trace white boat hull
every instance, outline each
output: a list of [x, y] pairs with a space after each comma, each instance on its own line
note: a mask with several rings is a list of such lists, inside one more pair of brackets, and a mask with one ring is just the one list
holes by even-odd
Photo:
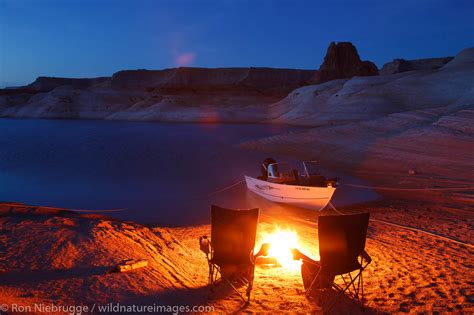
[[300, 207], [307, 208], [318, 211], [323, 210], [330, 201], [336, 189], [335, 187], [320, 187], [302, 186], [282, 184], [272, 183], [251, 177], [245, 176], [247, 188], [251, 191], [266, 199], [274, 202], [291, 204]]

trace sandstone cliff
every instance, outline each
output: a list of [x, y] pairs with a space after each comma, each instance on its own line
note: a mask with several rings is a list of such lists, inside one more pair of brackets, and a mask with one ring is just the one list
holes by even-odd
[[120, 71], [112, 76], [112, 86], [116, 88], [137, 89], [145, 89], [148, 91], [158, 91], [172, 93], [192, 92], [195, 93], [211, 92], [240, 93], [255, 93], [273, 95], [285, 95], [292, 90], [308, 83], [314, 72], [310, 70], [278, 69], [274, 68], [177, 68], [151, 71], [145, 70], [136, 70]]
[[0, 115], [6, 117], [63, 118], [142, 120], [187, 121], [258, 121], [266, 118], [265, 113], [254, 110], [256, 106], [265, 106], [281, 99], [294, 89], [309, 83], [315, 71], [309, 70], [277, 69], [269, 68], [219, 68], [215, 69], [197, 68], [176, 68], [156, 71], [140, 70], [121, 71], [108, 78], [77, 79], [41, 77], [31, 84], [21, 89], [11, 90], [1, 90], [0, 95]]
[[[440, 69], [404, 72], [395, 74], [378, 76], [375, 65], [361, 60], [354, 46], [349, 43], [331, 43], [320, 71], [264, 68], [180, 68], [155, 71], [141, 70], [119, 71], [109, 78], [71, 79], [42, 77], [22, 89], [0, 91], [0, 116], [8, 117], [99, 119], [193, 122], [264, 122], [286, 123], [312, 126], [341, 123], [374, 118], [398, 112], [451, 105], [471, 99], [473, 76], [469, 48]], [[316, 76], [319, 81], [331, 80], [322, 84], [308, 85]]]
[[375, 64], [369, 61], [362, 61], [354, 45], [349, 42], [341, 42], [337, 43], [333, 42], [329, 46], [324, 61], [321, 65], [318, 72], [316, 74], [314, 81], [316, 83], [321, 83], [336, 79], [351, 78], [355, 76], [369, 76], [378, 75], [378, 69]]
[[442, 58], [434, 58], [411, 60], [399, 59], [395, 59], [391, 62], [384, 64], [380, 72], [381, 75], [386, 75], [404, 72], [408, 71], [427, 70], [433, 70], [438, 69], [442, 67], [453, 59], [453, 57], [446, 57]]
[[52, 90], [58, 87], [65, 86], [72, 86], [78, 88], [86, 88], [101, 84], [101, 83], [105, 83], [110, 80], [108, 77], [88, 78], [68, 78], [46, 77], [38, 77], [34, 82], [26, 86], [25, 88], [33, 91], [42, 92], [47, 92]]
[[382, 76], [360, 77], [349, 79], [334, 80], [323, 84], [306, 86], [295, 90], [280, 102], [272, 105], [272, 114], [274, 121], [294, 124], [311, 126], [333, 124], [376, 118], [389, 114], [430, 108], [463, 106], [474, 103], [474, 47], [462, 51], [451, 61], [439, 70], [414, 71]]
[[[288, 97], [272, 106], [273, 122], [295, 124], [312, 127], [306, 130], [263, 139], [244, 144], [248, 148], [306, 158], [316, 158], [325, 166], [353, 172], [377, 185], [401, 188], [402, 192], [396, 191], [380, 191], [385, 194], [395, 194], [399, 197], [415, 196], [419, 201], [425, 193], [430, 201], [435, 200], [432, 191], [422, 191], [426, 187], [441, 187], [472, 186], [474, 149], [474, 47], [462, 51], [450, 62], [438, 70], [412, 71], [392, 75], [335, 80], [322, 84], [303, 87], [292, 92]], [[472, 192], [453, 191], [448, 194], [454, 201], [472, 205]], [[449, 200], [447, 194], [438, 193], [442, 202]], [[409, 169], [416, 169], [418, 174], [412, 177], [407, 173]], [[403, 191], [406, 188], [422, 188], [417, 192]]]
[[[195, 122], [259, 122], [269, 118], [269, 105], [278, 102], [294, 89], [313, 83], [319, 71], [269, 68], [192, 68], [186, 67], [160, 70], [132, 70], [120, 71], [109, 77], [80, 79], [41, 77], [31, 84], [20, 89], [8, 90], [0, 90], [0, 117], [100, 119]], [[318, 81], [325, 81], [340, 77], [347, 78], [362, 75], [372, 75], [377, 73], [376, 66], [369, 62], [361, 61], [355, 47], [350, 43], [332, 43], [322, 66]]]

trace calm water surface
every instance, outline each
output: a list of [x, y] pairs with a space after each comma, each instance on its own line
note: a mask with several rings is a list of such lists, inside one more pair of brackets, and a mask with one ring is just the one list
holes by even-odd
[[[82, 209], [106, 209], [125, 208], [125, 211], [111, 213], [112, 216], [148, 223], [169, 225], [173, 226], [206, 223], [209, 219], [209, 205], [214, 202], [224, 206], [247, 207], [255, 206], [268, 209], [272, 204], [247, 191], [243, 183], [222, 193], [208, 196], [212, 192], [243, 179], [243, 174], [253, 175], [259, 172], [259, 165], [267, 154], [240, 150], [235, 145], [243, 141], [288, 131], [290, 127], [270, 125], [240, 125], [178, 124], [67, 120], [22, 120], [0, 119], [0, 200], [21, 202], [40, 205]], [[346, 204], [375, 198], [376, 194], [339, 189], [334, 198], [336, 204]]]

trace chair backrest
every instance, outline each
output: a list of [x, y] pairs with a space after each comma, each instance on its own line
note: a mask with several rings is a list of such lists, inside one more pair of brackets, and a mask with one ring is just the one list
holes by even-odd
[[364, 251], [365, 247], [369, 218], [369, 213], [360, 213], [362, 214], [344, 215], [320, 216], [318, 220], [319, 251], [322, 269], [331, 273], [340, 274], [349, 272], [359, 268], [358, 256]]
[[211, 209], [211, 241], [213, 253], [213, 261], [218, 265], [241, 265], [250, 263], [250, 255], [254, 248], [255, 244], [259, 212], [258, 208], [247, 210], [236, 210], [223, 208], [212, 204]]

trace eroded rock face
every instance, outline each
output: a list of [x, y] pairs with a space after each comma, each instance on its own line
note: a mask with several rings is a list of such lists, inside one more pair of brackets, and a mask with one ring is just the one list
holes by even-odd
[[106, 82], [110, 79], [109, 77], [87, 78], [71, 78], [49, 77], [38, 77], [34, 82], [28, 85], [24, 88], [34, 91], [47, 92], [61, 86], [72, 86], [78, 88], [86, 88], [102, 83]]
[[350, 78], [356, 76], [369, 76], [378, 75], [378, 69], [374, 63], [370, 61], [362, 61], [354, 45], [349, 42], [340, 42], [338, 43], [332, 42], [329, 46], [324, 60], [315, 76], [315, 83], [321, 83], [336, 79]]
[[173, 94], [187, 92], [227, 92], [245, 93], [254, 92], [268, 94], [282, 94], [287, 95], [291, 90], [309, 83], [314, 71], [308, 70], [282, 69], [274, 68], [196, 68], [184, 67], [182, 68], [176, 68], [160, 70], [130, 70], [117, 72], [112, 77], [112, 86], [117, 88], [138, 89], [145, 89], [148, 91], [159, 91]]
[[346, 79], [333, 80], [322, 84], [306, 86], [293, 91], [286, 98], [271, 106], [272, 119], [280, 123], [286, 123], [316, 126], [345, 123], [378, 118], [396, 113], [418, 110], [427, 110], [431, 108], [456, 108], [474, 104], [474, 48], [468, 48], [459, 53], [454, 59], [440, 69], [408, 72], [383, 76], [357, 77]]
[[[181, 121], [207, 121], [231, 119], [245, 122], [265, 120], [265, 113], [261, 108], [280, 100], [294, 89], [310, 83], [315, 70], [304, 70], [269, 68], [252, 68], [176, 68], [160, 70], [128, 70], [115, 73], [112, 77], [84, 79], [40, 77], [30, 85], [17, 89], [0, 90], [0, 117], [70, 118]], [[240, 115], [234, 115], [236, 110], [245, 112]], [[253, 106], [259, 109], [249, 109]], [[215, 109], [202, 109], [211, 107]]]
[[[0, 90], [0, 117], [102, 119], [179, 122], [252, 122], [270, 121], [312, 126], [343, 123], [376, 118], [398, 112], [444, 106], [472, 104], [474, 65], [474, 48], [465, 49], [440, 69], [406, 72], [383, 76], [367, 76], [377, 73], [377, 68], [370, 62], [361, 61], [354, 46], [349, 43], [331, 43], [317, 80], [330, 80], [324, 84], [308, 85], [315, 78], [315, 70], [303, 70], [260, 68], [179, 68], [154, 71], [144, 70], [130, 70], [117, 72], [113, 77], [92, 79], [38, 78], [34, 83], [22, 88]], [[345, 78], [333, 80], [334, 76]]]
[[423, 70], [434, 70], [438, 69], [442, 67], [453, 59], [453, 57], [445, 57], [441, 58], [433, 58], [410, 60], [400, 59], [396, 59], [383, 65], [382, 69], [380, 71], [380, 75], [386, 75], [404, 72], [408, 71]]

